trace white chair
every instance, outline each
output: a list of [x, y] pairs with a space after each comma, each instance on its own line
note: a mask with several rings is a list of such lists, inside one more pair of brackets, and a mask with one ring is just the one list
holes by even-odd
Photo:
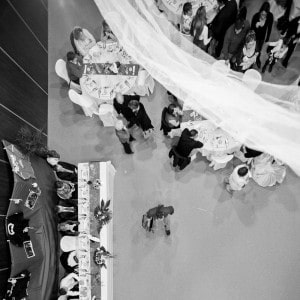
[[99, 112], [98, 114], [100, 119], [105, 127], [109, 127], [114, 126], [117, 118], [117, 114], [112, 104], [108, 104], [104, 103], [105, 104], [101, 104], [99, 108]]
[[226, 154], [222, 156], [216, 156], [212, 155], [211, 158], [210, 156], [211, 162], [209, 166], [213, 167], [214, 170], [218, 170], [222, 168], [225, 168], [228, 162], [233, 159], [234, 155], [230, 154], [231, 155]]
[[99, 115], [98, 108], [98, 107], [94, 100], [89, 97], [90, 96], [82, 95], [78, 94], [75, 90], [71, 89], [68, 92], [70, 100], [74, 103], [80, 106], [83, 110], [85, 115], [91, 117], [93, 116], [93, 114]]
[[78, 236], [63, 236], [60, 241], [60, 247], [63, 252], [68, 252], [78, 250], [79, 246]]
[[243, 82], [246, 86], [254, 91], [258, 86], [262, 80], [262, 76], [261, 75], [257, 70], [251, 69], [245, 72], [242, 79]]
[[80, 85], [77, 84], [70, 80], [66, 67], [66, 62], [62, 59], [58, 59], [55, 65], [55, 71], [57, 75], [68, 83], [69, 88], [73, 89], [80, 93], [82, 92], [81, 89]]

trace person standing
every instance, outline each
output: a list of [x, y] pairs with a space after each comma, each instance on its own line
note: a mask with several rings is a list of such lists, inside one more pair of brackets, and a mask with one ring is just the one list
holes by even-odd
[[[151, 209], [147, 211], [147, 212], [143, 217], [143, 226], [147, 231], [152, 231], [153, 233], [153, 224], [158, 220], [162, 220], [164, 224], [165, 232], [168, 237], [171, 233], [170, 228], [170, 224], [169, 215], [173, 215], [174, 211], [174, 210], [173, 206], [170, 206], [166, 207], [163, 205], [158, 205], [158, 206]], [[144, 220], [146, 220], [147, 218], [147, 225], [144, 225], [145, 224]]]
[[285, 37], [288, 41], [287, 45], [288, 49], [287, 53], [285, 57], [282, 62], [282, 65], [286, 68], [288, 64], [289, 60], [293, 53], [296, 47], [296, 46], [300, 39], [300, 16], [299, 16], [290, 21]]
[[229, 1], [221, 0], [217, 0], [219, 7], [219, 12], [213, 20], [210, 27], [212, 34], [212, 39], [209, 53], [215, 57], [219, 57], [223, 46], [223, 42], [225, 34], [228, 28], [233, 24], [236, 19], [237, 13], [237, 5], [236, 0], [227, 0]]
[[257, 63], [257, 67], [260, 68], [261, 66], [260, 55], [264, 42], [268, 42], [272, 29], [273, 23], [273, 19], [274, 19], [273, 15], [270, 11], [270, 6], [269, 2], [264, 2], [261, 7], [259, 11], [253, 17], [251, 25], [251, 29], [254, 30], [256, 36], [257, 46], [257, 50], [259, 53], [256, 63]]
[[116, 134], [124, 148], [125, 153], [128, 154], [132, 154], [134, 153], [131, 148], [130, 143], [130, 142], [134, 140], [134, 139], [130, 134], [128, 130], [124, 125], [123, 121], [122, 120], [118, 120], [115, 125], [115, 130]]

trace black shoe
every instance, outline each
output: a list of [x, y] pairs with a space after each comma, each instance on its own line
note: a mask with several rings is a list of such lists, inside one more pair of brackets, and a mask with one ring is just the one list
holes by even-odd
[[262, 69], [262, 73], [266, 73], [265, 72], [267, 65], [264, 65]]
[[136, 139], [132, 136], [130, 135], [129, 141], [132, 142], [130, 141], [135, 141]]
[[285, 68], [287, 68], [287, 63], [286, 62], [282, 62], [282, 66]]
[[135, 152], [132, 151], [130, 146], [129, 143], [123, 143], [124, 150], [126, 154], [132, 154]]
[[171, 232], [169, 231], [171, 230], [165, 230], [167, 236], [169, 236]]
[[272, 70], [273, 66], [271, 64], [268, 69], [269, 74], [271, 71], [272, 73]]

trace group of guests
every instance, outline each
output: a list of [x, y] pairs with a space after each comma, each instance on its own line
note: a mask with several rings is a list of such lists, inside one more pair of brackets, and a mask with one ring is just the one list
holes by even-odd
[[267, 52], [268, 56], [262, 69], [263, 73], [269, 65], [268, 71], [271, 72], [274, 65], [278, 60], [283, 58], [282, 65], [286, 67], [300, 37], [300, 17], [295, 18], [289, 22], [288, 26], [281, 31], [279, 40], [273, 42], [269, 42], [274, 20], [273, 15], [270, 11], [270, 5], [267, 1], [263, 3], [259, 11], [253, 16], [251, 25], [247, 19], [247, 9], [244, 5], [239, 11], [235, 0], [217, 0], [218, 4], [218, 12], [210, 24], [207, 24], [206, 11], [204, 6], [200, 6], [196, 12], [195, 16], [193, 16], [192, 3], [187, 1], [183, 6], [181, 21], [179, 25], [180, 31], [197, 46], [204, 51], [216, 58], [225, 60], [234, 71], [243, 72], [253, 67], [256, 63], [257, 68], [261, 69], [261, 62], [260, 58], [263, 45], [267, 43]]
[[[79, 223], [78, 220], [78, 210], [77, 167], [74, 165], [66, 162], [60, 161], [60, 155], [54, 150], [48, 152], [46, 159], [49, 164], [55, 173], [56, 179], [54, 187], [56, 191], [59, 201], [56, 207], [56, 211], [58, 215], [58, 230], [60, 233], [61, 237], [68, 236], [77, 236]], [[65, 276], [60, 280], [59, 300], [79, 299], [79, 290], [78, 263], [77, 250], [72, 250], [74, 251], [63, 252], [60, 257], [61, 264], [65, 271]]]
[[[84, 56], [88, 55], [90, 49], [96, 45], [96, 40], [94, 37], [87, 29], [75, 26], [71, 33], [70, 38], [71, 44], [74, 50], [67, 53], [67, 59], [66, 66], [67, 70], [70, 80], [78, 84], [80, 79], [82, 76], [84, 71], [83, 58]], [[101, 41], [107, 42], [111, 41], [116, 43], [117, 39], [108, 25], [105, 20], [102, 23], [102, 28]]]

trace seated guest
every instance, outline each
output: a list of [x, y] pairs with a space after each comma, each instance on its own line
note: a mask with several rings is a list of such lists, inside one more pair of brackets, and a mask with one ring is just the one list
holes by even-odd
[[48, 155], [47, 156], [47, 162], [49, 163], [56, 173], [57, 177], [62, 180], [70, 181], [74, 183], [77, 183], [77, 168], [76, 166], [69, 163], [60, 161], [60, 156], [57, 152], [53, 151], [49, 151]]
[[79, 296], [79, 276], [76, 274], [74, 273], [70, 273], [60, 280], [60, 288], [59, 293], [60, 295], [73, 296]]
[[105, 20], [102, 23], [103, 33], [103, 37], [100, 39], [103, 41], [112, 41], [117, 42], [118, 40], [107, 23]]
[[75, 27], [73, 30], [74, 43], [76, 48], [78, 51], [82, 56], [86, 56], [91, 48], [96, 45], [96, 43], [95, 39], [90, 32], [86, 29], [78, 27]]
[[230, 59], [240, 51], [243, 46], [243, 43], [248, 30], [249, 29], [245, 27], [245, 20], [238, 18], [234, 24], [230, 26], [226, 33], [224, 40], [223, 48], [220, 57], [220, 59], [224, 59], [224, 60], [229, 62]]
[[70, 80], [78, 84], [79, 84], [79, 80], [82, 76], [84, 71], [84, 66], [82, 60], [82, 58], [78, 55], [77, 55], [73, 52], [68, 52], [67, 55], [67, 61], [66, 66], [67, 70]]
[[79, 221], [77, 221], [67, 220], [67, 221], [59, 223], [58, 226], [58, 232], [59, 230], [62, 234], [71, 235], [78, 235], [78, 229]]
[[128, 106], [131, 110], [133, 112], [133, 116], [129, 121], [129, 125], [128, 123], [127, 127], [130, 128], [134, 125], [136, 125], [141, 128], [143, 132], [144, 138], [148, 138], [152, 132], [153, 132], [154, 128], [152, 125], [151, 121], [147, 114], [143, 104], [136, 100], [131, 100], [128, 105]]
[[182, 111], [179, 107], [174, 104], [170, 104], [168, 107], [165, 117], [165, 120], [168, 125], [171, 129], [179, 128], [182, 117], [183, 112]]
[[128, 107], [128, 105], [131, 100], [135, 100], [139, 101], [140, 100], [140, 96], [138, 95], [122, 95], [121, 93], [117, 93], [115, 99], [114, 97], [113, 105], [115, 109], [118, 114], [119, 115], [123, 117], [128, 121], [134, 117], [132, 110]]
[[69, 273], [75, 272], [78, 267], [78, 262], [77, 251], [71, 251], [69, 252], [63, 252], [61, 256], [60, 257], [60, 261], [65, 270]]
[[184, 129], [182, 133], [178, 143], [176, 147], [176, 151], [182, 156], [184, 157], [188, 157], [193, 149], [202, 148], [203, 146], [203, 144], [199, 141], [197, 141], [198, 134], [197, 130], [193, 129], [190, 131], [188, 128]]
[[234, 71], [243, 72], [243, 73], [249, 69], [251, 69], [256, 62], [257, 56], [258, 58], [259, 53], [256, 49], [256, 41], [255, 32], [251, 30], [250, 30], [246, 36], [245, 41], [245, 43], [241, 50], [235, 55], [232, 57], [230, 63], [231, 67]]
[[249, 167], [247, 165], [243, 164], [238, 166], [233, 170], [233, 171], [229, 178], [226, 178], [224, 182], [226, 183], [226, 189], [229, 193], [233, 193], [233, 191], [238, 191], [242, 190], [249, 181], [250, 177]]
[[[67, 181], [57, 181], [56, 180], [55, 185], [57, 192], [58, 197], [64, 200], [67, 199], [71, 199], [73, 194], [76, 190], [75, 188], [75, 184], [71, 182]], [[77, 197], [77, 195], [73, 195], [75, 196], [76, 199]]]
[[71, 220], [72, 221], [77, 221], [78, 219], [78, 206], [75, 200], [70, 201], [69, 199], [68, 201], [64, 200], [65, 201], [60, 200], [58, 205], [56, 207], [56, 211], [59, 217], [60, 222], [63, 222]]

